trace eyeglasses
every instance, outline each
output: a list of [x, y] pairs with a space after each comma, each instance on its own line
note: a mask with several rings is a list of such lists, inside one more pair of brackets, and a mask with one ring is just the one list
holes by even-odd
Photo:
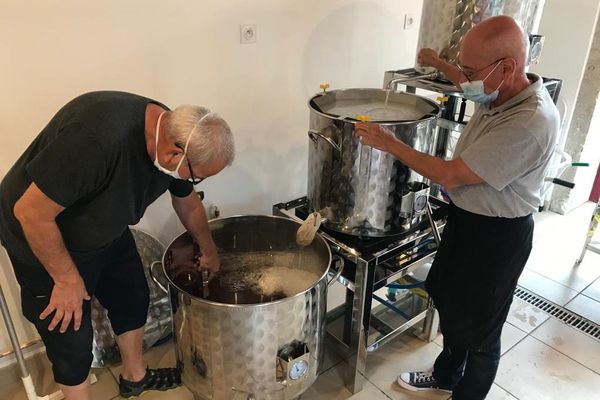
[[465, 67], [461, 66], [460, 63], [456, 63], [456, 66], [459, 70], [465, 77], [467, 81], [471, 82], [473, 77], [491, 66], [496, 64], [503, 60], [504, 60], [504, 58], [500, 58], [480, 69], [469, 73], [469, 72], [465, 71]]
[[185, 157], [188, 168], [190, 172], [190, 177], [187, 181], [191, 182], [194, 186], [200, 183], [207, 178], [203, 177], [195, 177], [192, 169], [191, 164], [187, 155], [182, 147], [178, 145], [175, 146], [179, 148], [183, 151], [182, 157]]
[[190, 182], [194, 185], [196, 185], [200, 183], [205, 179], [207, 178], [203, 177], [195, 177], [190, 163], [188, 158], [185, 156], [189, 171], [191, 176], [188, 180]]

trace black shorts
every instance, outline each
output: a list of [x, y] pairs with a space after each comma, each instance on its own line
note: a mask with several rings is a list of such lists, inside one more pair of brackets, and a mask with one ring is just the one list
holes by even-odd
[[[127, 229], [122, 236], [101, 250], [84, 253], [70, 252], [73, 259], [85, 283], [88, 293], [96, 298], [107, 310], [113, 331], [118, 335], [144, 326], [147, 318], [149, 299], [149, 290], [141, 261], [131, 232]], [[7, 250], [21, 288], [21, 296], [23, 315], [33, 323], [46, 347], [48, 357], [52, 364], [55, 382], [70, 386], [81, 384], [87, 378], [93, 358], [92, 351], [93, 334], [90, 311], [90, 301], [84, 301], [81, 328], [74, 332], [72, 322], [65, 333], [59, 333], [59, 325], [51, 332], [47, 328], [55, 313], [42, 320], [38, 317], [48, 305], [53, 286], [53, 282], [41, 264], [34, 265], [22, 263], [10, 254], [10, 249]]]

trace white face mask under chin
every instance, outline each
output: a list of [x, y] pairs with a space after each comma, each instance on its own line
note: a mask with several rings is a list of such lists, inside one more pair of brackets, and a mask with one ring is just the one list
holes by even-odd
[[186, 157], [188, 146], [191, 138], [196, 128], [210, 113], [205, 114], [194, 126], [189, 134], [185, 145], [184, 150], [178, 163], [174, 171], [169, 170], [161, 165], [158, 159], [158, 148], [159, 132], [161, 120], [166, 111], [163, 111], [158, 118], [156, 129], [155, 140], [156, 138], [155, 147], [155, 153], [154, 166], [160, 171], [176, 179], [184, 179], [179, 175], [178, 171], [182, 164], [184, 157]]

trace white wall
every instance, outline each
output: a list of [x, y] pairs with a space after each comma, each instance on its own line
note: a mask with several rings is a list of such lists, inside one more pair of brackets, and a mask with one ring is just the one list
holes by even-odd
[[[412, 66], [415, 58], [418, 21], [412, 30], [403, 31], [404, 13], [420, 14], [421, 1], [263, 0], [144, 1], [140, 0], [89, 2], [65, 0], [59, 2], [31, 2], [4, 1], [0, 15], [0, 85], [2, 92], [0, 99], [0, 178], [63, 103], [84, 92], [102, 89], [126, 90], [149, 96], [172, 106], [184, 103], [204, 105], [219, 113], [230, 122], [236, 138], [237, 159], [231, 168], [199, 185], [226, 215], [248, 213], [270, 213], [271, 205], [305, 194], [308, 120], [307, 99], [319, 90], [319, 82], [329, 82], [332, 88], [355, 87], [380, 87], [385, 70]], [[149, 209], [140, 225], [166, 243], [180, 230], [167, 198], [163, 196]], [[7, 290], [14, 317], [18, 312], [18, 291], [6, 261], [0, 258], [1, 269], [0, 281]], [[239, 25], [243, 23], [257, 23], [258, 39], [256, 44], [240, 45]], [[17, 317], [16, 322], [23, 343], [34, 336], [28, 324]], [[0, 335], [0, 353], [10, 346], [2, 327]]]
[[572, 209], [590, 200], [589, 199], [598, 169], [600, 157], [600, 94], [595, 98], [595, 107], [591, 119], [588, 132], [584, 142], [581, 145], [582, 149], [579, 157], [581, 161], [586, 161], [591, 165], [587, 168], [577, 168], [574, 179], [576, 186], [571, 192], [569, 198], [569, 205]]
[[563, 79], [561, 98], [566, 101], [568, 109], [566, 116], [564, 131], [568, 132], [568, 128], [573, 115], [573, 111], [581, 83], [593, 36], [600, 5], [600, 0], [546, 0], [539, 29], [539, 33], [545, 36], [545, 40], [539, 64], [532, 67], [531, 71], [542, 76]]
[[[581, 154], [587, 132], [577, 132], [577, 119], [573, 117], [585, 72], [595, 32], [600, 0], [579, 0], [575, 3], [567, 0], [546, 0], [546, 3], [539, 32], [546, 36], [540, 64], [534, 67], [533, 71], [545, 76], [563, 79], [561, 97], [569, 105], [559, 147], [569, 152], [575, 160], [588, 161], [594, 166], [598, 158], [597, 153], [590, 149], [592, 153]], [[561, 177], [576, 184], [575, 189], [570, 190], [559, 187], [553, 189], [550, 205], [551, 210], [563, 214], [568, 212], [587, 201], [595, 173], [594, 168], [579, 168], [575, 170], [567, 170]], [[585, 105], [585, 101], [578, 104], [586, 106], [577, 114], [586, 121], [581, 112], [593, 112], [593, 106]], [[590, 137], [585, 146], [594, 146]], [[590, 92], [589, 88], [583, 87], [582, 93]]]

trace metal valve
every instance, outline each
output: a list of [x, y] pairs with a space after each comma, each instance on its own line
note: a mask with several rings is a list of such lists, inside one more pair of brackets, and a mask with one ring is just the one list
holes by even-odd
[[328, 88], [329, 90], [330, 84], [326, 83], [322, 83], [321, 85], [320, 83], [320, 88], [323, 92], [323, 94], [326, 94], [327, 90]]

